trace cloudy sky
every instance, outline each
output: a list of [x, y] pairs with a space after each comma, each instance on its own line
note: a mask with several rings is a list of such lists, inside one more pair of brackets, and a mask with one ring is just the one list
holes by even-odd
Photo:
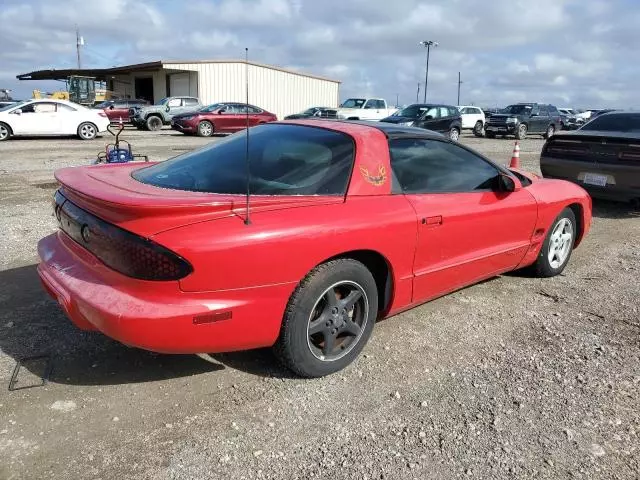
[[8, 0], [0, 0], [0, 88], [13, 88], [15, 97], [27, 98], [34, 87], [49, 91], [60, 85], [16, 81], [16, 75], [38, 69], [76, 67], [75, 24], [79, 26], [86, 43], [83, 52], [83, 66], [104, 67], [155, 60], [241, 58], [247, 46], [254, 61], [268, 63], [342, 80], [341, 98], [356, 95], [382, 96], [394, 104], [398, 94], [401, 105], [415, 101], [418, 82], [424, 83], [426, 51], [417, 42], [432, 39], [441, 45], [431, 52], [428, 93], [430, 101], [456, 103], [458, 72], [462, 75], [461, 103], [500, 107], [516, 101], [538, 101], [585, 108], [640, 106], [640, 89], [636, 88], [640, 69], [640, 2], [636, 0], [226, 0]]

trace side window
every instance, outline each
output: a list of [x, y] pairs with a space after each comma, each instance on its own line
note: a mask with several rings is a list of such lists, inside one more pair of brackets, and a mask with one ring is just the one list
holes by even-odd
[[540, 114], [540, 110], [539, 106], [532, 106], [530, 111], [529, 113], [530, 115], [534, 114], [538, 115]]
[[483, 113], [482, 109], [477, 108], [472, 109], [475, 110], [472, 112], [478, 115], [482, 115]]
[[449, 115], [449, 111], [447, 107], [439, 107], [439, 117], [441, 118], [448, 117]]
[[543, 106], [541, 108], [540, 106], [539, 116], [549, 116], [549, 111], [547, 107]]
[[364, 107], [364, 109], [372, 109], [376, 108], [376, 100], [371, 99], [367, 101]]
[[[458, 109], [452, 107], [448, 107], [449, 116], [452, 117], [456, 117], [460, 115], [460, 113], [458, 110]], [[473, 113], [471, 110], [470, 113]]]
[[187, 106], [194, 106], [198, 105], [198, 100], [194, 98], [185, 98], [184, 101], [184, 105]]
[[376, 102], [378, 110], [379, 109], [386, 109], [385, 102], [381, 100], [377, 100]]
[[58, 113], [59, 112], [72, 112], [76, 111], [76, 109], [72, 107], [65, 104], [57, 103], [56, 105]]
[[[558, 115], [559, 113], [558, 109], [554, 106], [553, 105], [549, 105], [548, 110], [549, 108], [549, 113], [552, 115]], [[566, 114], [569, 114], [568, 110], [567, 112], [566, 110]]]
[[173, 98], [169, 100], [167, 105], [170, 107], [180, 107], [181, 105], [181, 99], [179, 98]]
[[[435, 119], [439, 118], [439, 108], [437, 107], [431, 107], [423, 114], [425, 119]], [[427, 118], [427, 117], [431, 117], [432, 118]]]
[[460, 110], [461, 115], [462, 114], [469, 114], [473, 113], [470, 108], [467, 107]]
[[499, 171], [491, 164], [460, 146], [435, 140], [419, 139], [396, 139], [390, 141], [391, 166], [398, 183], [404, 193], [433, 193], [468, 192], [491, 189], [495, 184]]
[[250, 114], [258, 114], [262, 112], [263, 111], [258, 108], [253, 106], [249, 106], [248, 109]]
[[39, 113], [51, 113], [56, 111], [56, 103], [50, 102], [39, 102], [37, 103], [31, 104], [33, 109], [32, 112]]

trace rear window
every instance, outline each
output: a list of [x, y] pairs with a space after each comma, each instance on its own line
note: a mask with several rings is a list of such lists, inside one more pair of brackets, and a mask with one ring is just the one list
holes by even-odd
[[[354, 160], [354, 142], [348, 135], [320, 128], [294, 125], [262, 125], [250, 129], [249, 144], [250, 174], [250, 190], [252, 194], [273, 195], [345, 195]], [[247, 168], [245, 160], [246, 144], [246, 131], [237, 133], [209, 146], [134, 172], [133, 177], [140, 182], [171, 189], [226, 194], [246, 194]]]
[[608, 114], [603, 114], [595, 118], [581, 128], [580, 130], [595, 131], [630, 132], [640, 132], [640, 113], [636, 114], [620, 114], [610, 113]]

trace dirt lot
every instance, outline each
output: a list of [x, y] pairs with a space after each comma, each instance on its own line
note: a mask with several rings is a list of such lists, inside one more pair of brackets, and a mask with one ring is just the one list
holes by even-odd
[[[629, 206], [595, 202], [593, 229], [562, 276], [541, 281], [518, 274], [506, 275], [450, 295], [378, 324], [364, 355], [345, 372], [319, 380], [298, 380], [276, 365], [269, 350], [215, 356], [216, 365], [192, 356], [163, 356], [128, 348], [97, 334], [78, 331], [42, 291], [35, 270], [37, 240], [55, 228], [50, 206], [55, 168], [89, 162], [108, 138], [87, 142], [75, 140], [16, 140], [0, 144], [0, 225], [5, 235], [0, 247], [0, 374], [5, 386], [0, 392], [0, 479], [72, 478], [165, 479], [345, 478], [370, 479], [531, 478], [640, 479], [640, 307], [638, 283], [640, 264], [640, 220]], [[136, 151], [161, 160], [211, 141], [171, 133], [128, 133]], [[17, 358], [49, 354], [54, 368], [47, 386], [13, 391], [7, 389]], [[502, 163], [509, 160], [514, 141], [479, 139], [466, 136], [461, 140]], [[523, 165], [537, 172], [541, 139], [521, 142]], [[34, 361], [20, 371], [18, 387], [36, 383], [44, 362]]]

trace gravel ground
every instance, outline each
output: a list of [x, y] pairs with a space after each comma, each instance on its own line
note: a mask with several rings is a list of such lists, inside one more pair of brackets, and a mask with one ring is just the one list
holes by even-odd
[[[268, 350], [216, 355], [212, 364], [194, 356], [165, 356], [128, 348], [97, 334], [77, 331], [42, 291], [35, 270], [37, 240], [55, 228], [50, 209], [54, 169], [89, 162], [108, 138], [87, 142], [68, 139], [16, 140], [0, 144], [0, 224], [5, 234], [0, 253], [0, 351], [0, 376], [7, 384], [18, 358], [48, 353], [54, 366], [47, 386], [0, 393], [0, 479], [70, 478], [169, 479], [343, 478], [366, 479], [536, 478], [640, 479], [640, 319], [637, 282], [640, 260], [638, 213], [626, 206], [596, 201], [592, 231], [561, 276], [541, 281], [518, 273], [502, 276], [447, 296], [378, 324], [360, 359], [344, 372], [319, 380], [299, 380], [278, 366]], [[167, 130], [158, 133], [126, 132], [136, 151], [160, 160], [212, 141], [177, 135]], [[502, 163], [509, 162], [514, 141], [463, 136], [462, 141]], [[541, 139], [521, 141], [523, 167], [537, 172]], [[20, 371], [18, 386], [35, 384], [45, 365], [36, 359]]]

